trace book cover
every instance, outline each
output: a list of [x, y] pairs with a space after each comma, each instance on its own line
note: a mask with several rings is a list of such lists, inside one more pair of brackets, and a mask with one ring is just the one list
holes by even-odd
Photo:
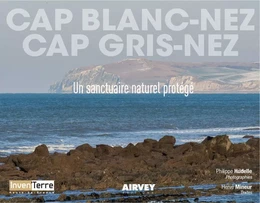
[[12, 1], [0, 0], [0, 7], [0, 202], [217, 202], [259, 202], [259, 47], [259, 1], [216, 1], [210, 0], [154, 1], [101, 1], [29, 0]]

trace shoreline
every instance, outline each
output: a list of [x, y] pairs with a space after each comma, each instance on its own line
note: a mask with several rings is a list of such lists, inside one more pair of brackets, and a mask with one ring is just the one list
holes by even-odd
[[[5, 157], [0, 157], [0, 162], [5, 164], [0, 164], [0, 195], [9, 195], [8, 188], [8, 182], [10, 179], [15, 180], [35, 180], [39, 179], [48, 180], [55, 180], [55, 193], [61, 193], [65, 191], [89, 190], [106, 190], [110, 187], [121, 191], [123, 184], [142, 183], [156, 184], [155, 189], [155, 194], [162, 195], [161, 199], [166, 198], [167, 194], [172, 194], [176, 190], [168, 190], [167, 192], [157, 189], [161, 187], [184, 186], [186, 192], [189, 191], [188, 186], [197, 185], [217, 184], [243, 182], [259, 182], [259, 138], [250, 138], [247, 142], [234, 144], [230, 141], [228, 136], [224, 135], [220, 135], [215, 137], [208, 137], [200, 143], [193, 142], [189, 142], [179, 145], [175, 145], [176, 141], [174, 137], [170, 136], [164, 136], [159, 141], [151, 139], [147, 139], [135, 145], [130, 143], [125, 147], [112, 147], [108, 145], [98, 145], [94, 148], [87, 144], [80, 145], [66, 154], [57, 152], [50, 154], [46, 145], [41, 145], [35, 148], [34, 152], [29, 154], [24, 154], [12, 155]], [[216, 172], [216, 169], [230, 170], [239, 169], [243, 169], [246, 174], [230, 174], [237, 176], [252, 176], [252, 179], [239, 180], [226, 178], [226, 174]], [[216, 194], [230, 194], [234, 192], [233, 190], [225, 190], [221, 189], [210, 192], [209, 195]], [[259, 192], [259, 187], [252, 189], [252, 192]], [[150, 200], [156, 199], [155, 197]]]
[[[260, 126], [245, 126], [243, 127], [217, 128], [208, 128], [180, 129], [176, 128], [168, 129], [155, 129], [151, 130], [129, 131], [117, 131], [95, 132], [90, 132], [72, 141], [66, 137], [56, 136], [49, 139], [53, 140], [45, 142], [32, 139], [28, 141], [28, 139], [24, 140], [27, 142], [20, 141], [20, 145], [16, 146], [13, 142], [11, 143], [7, 142], [3, 144], [0, 150], [0, 158], [12, 155], [27, 154], [32, 153], [35, 149], [35, 148], [41, 144], [47, 145], [50, 153], [66, 153], [80, 145], [86, 142], [86, 136], [87, 138], [87, 142], [90, 146], [95, 147], [96, 145], [103, 144], [108, 145], [112, 147], [118, 146], [125, 147], [130, 143], [137, 144], [138, 142], [142, 142], [144, 138], [148, 138], [157, 140], [166, 135], [174, 135], [176, 139], [175, 146], [184, 144], [188, 142], [201, 142], [208, 136], [216, 136], [220, 134], [224, 134], [228, 135], [231, 142], [236, 143], [242, 143], [246, 142], [249, 138], [260, 138], [259, 135]], [[20, 140], [22, 135], [16, 138]]]

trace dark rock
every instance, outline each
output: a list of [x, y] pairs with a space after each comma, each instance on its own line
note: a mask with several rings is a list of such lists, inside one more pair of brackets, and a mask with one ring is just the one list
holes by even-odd
[[230, 149], [228, 154], [232, 156], [237, 156], [242, 154], [247, 153], [250, 151], [251, 151], [251, 149], [250, 145], [248, 145], [245, 143], [239, 143], [237, 144], [232, 144], [231, 148]]
[[67, 154], [67, 155], [72, 156], [74, 155], [79, 156], [83, 153], [77, 150], [73, 149], [74, 150], [70, 150]]
[[182, 156], [186, 163], [193, 164], [197, 164], [207, 162], [209, 158], [208, 151], [207, 153], [206, 147], [205, 145], [197, 143], [189, 143], [191, 147], [190, 151], [189, 151], [185, 154]]
[[129, 144], [124, 148], [122, 153], [123, 157], [139, 157], [141, 155], [141, 151], [135, 146], [131, 143]]
[[173, 154], [176, 158], [177, 156], [180, 157], [185, 154], [192, 150], [192, 144], [190, 143], [185, 143], [185, 144], [177, 146], [174, 148], [173, 153]]
[[173, 148], [176, 141], [174, 137], [172, 136], [165, 136], [159, 140], [158, 144], [159, 149], [161, 149], [163, 154], [165, 155], [169, 155], [173, 150], [175, 148]]
[[66, 194], [61, 194], [58, 198], [57, 200], [63, 202], [63, 201], [67, 201], [68, 200]]
[[251, 135], [246, 135], [242, 137], [245, 138], [250, 138], [250, 139], [255, 137]]
[[255, 127], [251, 128], [243, 129], [244, 130], [260, 130], [260, 127]]
[[96, 157], [100, 157], [109, 155], [113, 154], [114, 150], [113, 147], [109, 146], [110, 145], [106, 145], [100, 144], [102, 145], [97, 145], [96, 148], [95, 155]]
[[113, 154], [116, 156], [120, 155], [121, 151], [122, 153], [123, 148], [120, 146], [116, 146], [112, 148], [114, 148], [114, 150]]
[[145, 139], [143, 143], [141, 143], [143, 147], [148, 148], [150, 151], [152, 148], [156, 148], [158, 144], [158, 142], [156, 140], [152, 139]]
[[42, 196], [38, 197], [33, 198], [34, 201], [39, 202], [45, 202], [44, 197]]
[[166, 135], [167, 136], [162, 137], [159, 141], [160, 144], [169, 144], [173, 146], [176, 142], [176, 141], [175, 137]]
[[100, 196], [100, 195], [94, 192], [95, 193], [91, 193], [91, 197], [95, 198], [99, 198]]
[[78, 200], [78, 197], [76, 195], [72, 194], [73, 195], [69, 195], [69, 200], [72, 201]]
[[145, 146], [146, 144], [151, 145], [157, 143], [157, 141], [153, 139], [145, 139], [143, 143]]
[[87, 151], [88, 152], [93, 153], [95, 149], [93, 148], [88, 144], [84, 144], [82, 145], [81, 145], [77, 147], [76, 147], [75, 151], [76, 150], [83, 152]]
[[219, 135], [215, 137], [211, 137], [209, 136], [201, 143], [205, 145], [208, 150], [214, 153], [217, 153], [221, 155], [225, 155], [229, 150], [232, 144], [227, 135]]
[[184, 163], [193, 164], [197, 164], [202, 163], [207, 159], [209, 158], [205, 155], [207, 154], [204, 154], [196, 152], [192, 152], [190, 153], [188, 154], [190, 155], [187, 155], [182, 159], [186, 162]]
[[79, 200], [84, 200], [85, 199], [85, 195], [81, 193], [77, 198]]
[[39, 156], [49, 156], [49, 152], [47, 146], [43, 144], [44, 145], [37, 146], [34, 151], [34, 155], [35, 154]]
[[260, 148], [259, 147], [259, 142], [260, 138], [251, 138], [253, 139], [249, 139], [246, 143], [248, 145], [255, 148], [256, 149]]
[[[30, 154], [27, 155], [23, 154], [14, 156], [12, 160], [16, 167], [19, 167], [20, 170], [24, 172], [29, 172], [29, 170], [34, 169], [39, 163], [34, 160], [36, 160], [40, 157], [35, 153]], [[44, 155], [43, 158], [45, 158]]]
[[94, 150], [92, 151], [96, 150], [94, 148], [92, 149], [90, 150], [86, 149], [87, 150], [80, 149], [80, 150], [76, 148], [77, 149], [70, 150], [67, 154], [68, 156], [72, 156], [79, 159], [91, 160], [95, 158], [95, 156], [93, 152], [91, 151]]

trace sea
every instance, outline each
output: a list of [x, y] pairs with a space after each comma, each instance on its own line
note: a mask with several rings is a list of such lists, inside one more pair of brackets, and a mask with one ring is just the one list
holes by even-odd
[[81, 144], [88, 143], [93, 146], [100, 144], [107, 144], [113, 146], [125, 146], [131, 143], [135, 144], [149, 138], [158, 140], [165, 135], [171, 135], [175, 137], [177, 145], [189, 142], [201, 142], [208, 136], [213, 136], [227, 134], [233, 143], [245, 142], [249, 139], [243, 138], [246, 135], [251, 135], [259, 138], [259, 94], [193, 94], [186, 97], [184, 95], [174, 94], [165, 96], [158, 94], [105, 94], [0, 94], [0, 156], [6, 156], [12, 154], [33, 152], [35, 147], [41, 144], [46, 144], [51, 152], [67, 152], [72, 149]]

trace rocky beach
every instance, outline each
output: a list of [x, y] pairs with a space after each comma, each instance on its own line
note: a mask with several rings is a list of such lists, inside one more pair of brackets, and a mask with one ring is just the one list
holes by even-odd
[[[254, 138], [250, 137], [245, 143], [232, 143], [227, 135], [221, 135], [214, 137], [207, 136], [201, 143], [191, 142], [180, 145], [175, 145], [176, 139], [172, 136], [165, 136], [158, 140], [146, 139], [142, 142], [135, 144], [128, 144], [125, 148], [118, 146], [112, 147], [108, 145], [98, 145], [94, 148], [88, 144], [83, 144], [70, 151], [66, 154], [57, 152], [53, 153], [49, 153], [47, 145], [41, 145], [36, 147], [33, 153], [12, 155], [0, 158], [0, 192], [2, 201], [29, 201], [26, 197], [13, 197], [9, 192], [8, 180], [55, 180], [55, 193], [59, 194], [54, 200], [58, 201], [79, 200], [97, 200], [101, 197], [107, 197], [110, 201], [112, 200], [108, 198], [117, 197], [116, 201], [144, 201], [178, 199], [181, 201], [188, 201], [187, 198], [198, 198], [202, 196], [202, 192], [188, 186], [215, 184], [216, 188], [203, 193], [209, 196], [213, 194], [230, 194], [240, 192], [239, 190], [225, 190], [221, 188], [221, 184], [240, 182], [256, 183], [249, 192], [259, 192], [259, 138]], [[151, 193], [147, 193], [138, 192], [134, 197], [124, 198], [130, 195], [122, 193], [121, 189], [124, 184], [134, 184], [132, 183], [145, 184], [155, 184], [155, 190]], [[84, 190], [107, 191], [104, 193], [99, 193], [81, 194], [77, 193], [70, 195], [66, 194], [66, 191], [80, 191]], [[227, 175], [246, 175], [252, 177], [248, 179], [236, 179], [228, 178]], [[32, 201], [46, 201], [40, 194], [29, 200]], [[224, 171], [233, 171], [239, 169], [242, 174], [225, 174]], [[115, 189], [116, 193], [111, 193], [107, 190], [109, 188]], [[243, 170], [252, 171], [250, 174], [243, 174]], [[178, 190], [172, 186], [183, 186]]]

